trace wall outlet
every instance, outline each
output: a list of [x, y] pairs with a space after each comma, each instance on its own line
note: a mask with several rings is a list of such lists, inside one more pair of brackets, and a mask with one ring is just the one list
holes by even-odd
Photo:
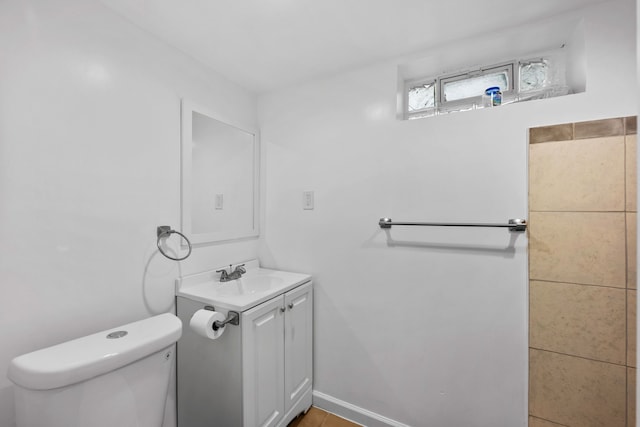
[[222, 210], [223, 208], [223, 194], [216, 194], [215, 197], [215, 209], [218, 210]]
[[303, 194], [303, 209], [306, 210], [313, 210], [314, 208], [314, 192], [312, 191], [304, 191]]

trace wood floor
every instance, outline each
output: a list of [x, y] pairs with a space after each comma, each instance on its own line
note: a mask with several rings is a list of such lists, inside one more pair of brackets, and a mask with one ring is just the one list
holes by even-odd
[[312, 406], [307, 413], [293, 420], [287, 427], [361, 427], [360, 425], [339, 417], [335, 415]]

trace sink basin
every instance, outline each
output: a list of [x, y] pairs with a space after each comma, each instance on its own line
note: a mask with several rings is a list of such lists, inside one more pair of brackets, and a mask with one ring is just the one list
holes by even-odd
[[309, 275], [269, 269], [260, 268], [256, 259], [255, 260], [244, 264], [247, 271], [241, 278], [226, 282], [219, 282], [220, 273], [216, 273], [217, 269], [182, 277], [176, 280], [176, 295], [213, 306], [217, 310], [245, 311], [261, 303], [277, 296], [312, 279]]
[[248, 295], [263, 292], [267, 292], [271, 289], [277, 288], [282, 286], [284, 281], [281, 277], [276, 277], [269, 274], [257, 274], [255, 275], [246, 275], [239, 279], [227, 282], [219, 283], [217, 292], [221, 295], [229, 296], [232, 295]]

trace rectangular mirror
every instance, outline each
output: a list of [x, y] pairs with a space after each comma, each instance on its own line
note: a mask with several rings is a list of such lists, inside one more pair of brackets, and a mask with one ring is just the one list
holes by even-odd
[[222, 119], [203, 108], [187, 100], [182, 100], [181, 183], [181, 204], [182, 230], [194, 244], [258, 236], [259, 232], [259, 179], [259, 140], [257, 131]]

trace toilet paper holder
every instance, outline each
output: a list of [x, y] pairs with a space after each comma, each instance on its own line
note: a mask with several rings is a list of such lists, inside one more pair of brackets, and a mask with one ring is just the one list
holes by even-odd
[[[226, 324], [239, 325], [240, 321], [240, 317], [238, 312], [233, 311], [229, 311], [224, 321], [215, 321], [212, 326], [212, 329], [215, 331], [225, 326]], [[215, 308], [212, 306], [204, 306], [204, 310], [215, 311]]]

